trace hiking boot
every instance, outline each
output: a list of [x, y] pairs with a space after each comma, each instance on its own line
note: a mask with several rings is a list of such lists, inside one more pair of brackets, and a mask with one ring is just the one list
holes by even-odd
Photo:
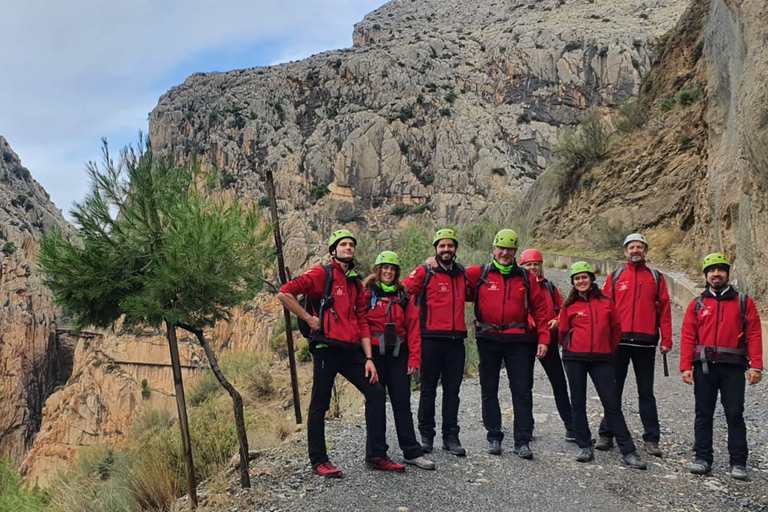
[[405, 472], [405, 466], [401, 464], [397, 463], [393, 461], [387, 457], [373, 457], [370, 459], [365, 461], [365, 467], [371, 469], [392, 472], [397, 472], [401, 473]]
[[451, 454], [462, 457], [466, 455], [466, 450], [462, 447], [458, 437], [452, 437], [443, 440], [443, 450], [448, 450]]
[[428, 459], [422, 455], [411, 459], [405, 458], [402, 461], [406, 464], [413, 465], [419, 468], [427, 470], [436, 470], [436, 465], [434, 461]]
[[649, 454], [658, 457], [662, 457], [663, 453], [659, 447], [658, 442], [644, 442], [645, 451]]
[[575, 460], [578, 462], [582, 462], [585, 463], [594, 460], [594, 451], [592, 447], [584, 447], [586, 448], [581, 448]]
[[712, 465], [706, 461], [702, 459], [696, 459], [696, 461], [688, 466], [689, 472], [693, 474], [702, 475], [710, 473], [712, 469]]
[[747, 480], [747, 471], [745, 466], [739, 465], [734, 465], [730, 467], [729, 473], [732, 478], [739, 480]]
[[500, 440], [490, 440], [489, 442], [488, 440], [488, 445], [487, 452], [492, 455], [501, 455], [502, 451], [501, 442]]
[[594, 448], [601, 451], [605, 451], [611, 449], [613, 446], [613, 438], [607, 437], [600, 437], [594, 445]]
[[315, 474], [326, 477], [331, 478], [342, 478], [343, 474], [341, 470], [329, 462], [324, 462], [320, 463], [312, 463], [312, 470]]
[[622, 457], [621, 462], [626, 465], [633, 469], [643, 470], [647, 470], [647, 464], [641, 460], [639, 454], [635, 451], [634, 451], [627, 454]]
[[430, 453], [433, 451], [434, 447], [433, 442], [433, 438], [426, 437], [422, 436], [421, 444], [422, 450], [425, 453]]
[[524, 459], [529, 460], [533, 459], [533, 454], [528, 444], [524, 444], [517, 447], [515, 447], [514, 451], [519, 457]]
[[576, 441], [576, 435], [574, 431], [570, 429], [567, 429], [566, 432], [565, 437], [565, 441], [575, 443]]

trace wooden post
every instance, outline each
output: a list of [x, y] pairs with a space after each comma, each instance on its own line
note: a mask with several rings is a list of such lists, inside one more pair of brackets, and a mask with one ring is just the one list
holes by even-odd
[[192, 509], [197, 509], [198, 501], [194, 471], [191, 444], [182, 377], [180, 363], [180, 359], [175, 325], [172, 325], [166, 320], [167, 335], [170, 351], [173, 377], [175, 386], [176, 398], [182, 442], [183, 452], [185, 464], [185, 473], [189, 497]]
[[[275, 192], [272, 171], [268, 170], [266, 173], [268, 195], [269, 193], [271, 214], [274, 228], [274, 235], [277, 254], [279, 277], [281, 283], [286, 284], [288, 280], [283, 254], [282, 240], [279, 225]], [[302, 418], [298, 385], [294, 346], [292, 333], [290, 313], [287, 308], [283, 307], [288, 352], [295, 416], [297, 425], [302, 423]]]

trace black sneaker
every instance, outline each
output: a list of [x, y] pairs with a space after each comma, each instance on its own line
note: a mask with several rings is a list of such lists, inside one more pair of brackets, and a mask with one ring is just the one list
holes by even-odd
[[747, 480], [748, 478], [746, 466], [740, 465], [734, 465], [730, 467], [729, 474], [733, 478], [739, 480]]
[[462, 447], [458, 437], [451, 437], [443, 440], [443, 450], [449, 451], [451, 454], [462, 457], [466, 455], [466, 450]]
[[623, 456], [621, 460], [623, 464], [628, 466], [633, 469], [643, 470], [647, 470], [647, 464], [641, 460], [639, 455], [635, 450]]
[[433, 438], [426, 437], [422, 436], [421, 443], [422, 451], [425, 453], [430, 453], [432, 452], [434, 448], [433, 443]]
[[595, 443], [594, 448], [601, 451], [606, 451], [613, 447], [613, 438], [607, 437], [600, 437]]
[[533, 454], [528, 444], [524, 444], [517, 447], [515, 447], [514, 451], [519, 457], [524, 459], [529, 460], [533, 459]]
[[689, 465], [688, 469], [690, 473], [700, 475], [704, 475], [710, 473], [712, 469], [712, 465], [706, 461], [702, 459], [696, 459], [696, 461]]
[[488, 445], [487, 452], [492, 455], [501, 455], [502, 451], [501, 442], [500, 440], [490, 440], [489, 442], [488, 440]]
[[585, 463], [594, 460], [594, 451], [592, 447], [581, 448], [575, 460], [579, 462]]

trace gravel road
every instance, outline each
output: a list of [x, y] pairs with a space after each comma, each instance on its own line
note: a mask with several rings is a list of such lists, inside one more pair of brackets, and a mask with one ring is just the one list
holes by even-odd
[[[596, 452], [595, 463], [581, 464], [574, 461], [578, 447], [564, 441], [564, 430], [556, 411], [550, 385], [540, 365], [536, 365], [534, 390], [535, 440], [531, 445], [535, 458], [531, 461], [522, 460], [512, 453], [512, 408], [509, 388], [502, 385], [500, 395], [506, 436], [501, 457], [488, 455], [481, 418], [479, 379], [467, 378], [462, 385], [459, 418], [462, 442], [468, 451], [467, 458], [458, 458], [438, 449], [432, 456], [439, 468], [432, 472], [409, 467], [405, 474], [388, 474], [363, 468], [364, 434], [362, 415], [354, 423], [336, 420], [327, 422], [330, 459], [346, 473], [342, 480], [328, 480], [311, 474], [306, 454], [305, 432], [295, 434], [277, 450], [265, 454], [253, 467], [254, 491], [232, 491], [232, 503], [214, 510], [321, 511], [430, 511], [435, 510], [477, 512], [518, 510], [563, 511], [592, 509], [602, 511], [633, 510], [723, 510], [768, 511], [768, 429], [763, 428], [768, 418], [765, 405], [768, 394], [766, 383], [747, 389], [746, 418], [750, 445], [749, 482], [736, 482], [727, 475], [726, 425], [721, 408], [715, 415], [715, 468], [709, 477], [691, 475], [685, 469], [692, 456], [694, 406], [693, 389], [681, 382], [678, 370], [678, 347], [683, 309], [673, 308], [673, 327], [675, 346], [669, 358], [671, 377], [663, 377], [661, 357], [657, 357], [656, 389], [662, 432], [661, 447], [666, 455], [661, 459], [639, 452], [650, 463], [647, 472], [623, 468], [617, 447], [608, 452]], [[624, 412], [638, 447], [642, 444], [634, 378], [629, 376], [624, 397]], [[595, 390], [590, 387], [589, 418], [595, 436], [602, 412]], [[401, 460], [389, 409], [388, 437], [392, 459]], [[568, 289], [566, 273], [549, 269], [547, 273], [561, 289]], [[419, 401], [417, 393], [412, 399], [414, 415]]]

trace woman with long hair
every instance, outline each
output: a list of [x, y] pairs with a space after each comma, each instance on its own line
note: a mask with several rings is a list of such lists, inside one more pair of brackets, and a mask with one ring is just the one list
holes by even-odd
[[586, 411], [587, 395], [587, 375], [591, 379], [601, 401], [610, 427], [614, 433], [622, 455], [622, 463], [634, 469], [647, 469], [646, 463], [641, 460], [626, 424], [616, 383], [612, 361], [621, 338], [621, 324], [614, 303], [605, 296], [595, 282], [595, 274], [589, 262], [579, 261], [571, 266], [569, 274], [573, 288], [561, 309], [559, 322], [560, 342], [563, 348], [562, 357], [569, 383], [572, 413], [573, 428], [580, 451], [576, 458], [577, 462], [589, 462], [595, 458]]
[[419, 316], [414, 304], [405, 292], [400, 280], [400, 260], [396, 253], [389, 251], [383, 251], [377, 257], [371, 273], [363, 282], [365, 297], [368, 308], [366, 316], [370, 327], [374, 361], [379, 377], [379, 381], [389, 395], [392, 406], [399, 445], [403, 452], [405, 463], [424, 469], [435, 469], [435, 463], [425, 457], [421, 444], [416, 439], [410, 405], [410, 387], [411, 375], [417, 371], [420, 365], [421, 347]]

